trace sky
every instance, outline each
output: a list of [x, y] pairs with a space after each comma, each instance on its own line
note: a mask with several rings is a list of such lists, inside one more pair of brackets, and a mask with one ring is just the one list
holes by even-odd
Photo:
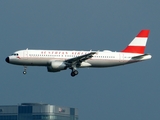
[[[0, 105], [15, 105], [26, 102], [41, 102], [61, 106], [78, 108], [79, 114], [79, 120], [104, 120], [108, 119], [113, 120], [160, 120], [160, 78], [159, 55], [160, 47], [159, 40], [160, 36], [159, 32], [160, 28], [159, 0], [145, 1], [133, 0], [135, 1], [122, 0], [120, 1], [112, 0], [35, 0], [0, 0], [0, 49], [1, 53], [0, 58], [1, 73], [0, 86]], [[119, 51], [125, 48], [138, 33], [143, 29], [150, 29], [150, 33], [147, 45], [146, 52], [152, 55], [152, 59], [146, 61], [123, 66], [108, 68], [95, 68], [79, 69], [79, 74], [75, 77], [70, 76], [70, 70], [63, 71], [56, 73], [48, 73], [46, 67], [27, 67], [27, 75], [23, 75], [23, 66], [17, 66], [6, 63], [5, 58], [17, 50], [27, 49], [47, 49], [52, 50], [56, 49], [71, 50], [106, 50]]]

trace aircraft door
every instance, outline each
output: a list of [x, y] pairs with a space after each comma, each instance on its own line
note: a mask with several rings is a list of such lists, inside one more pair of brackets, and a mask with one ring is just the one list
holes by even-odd
[[23, 55], [24, 59], [27, 59], [28, 57], [28, 49], [27, 49], [23, 51]]
[[123, 62], [124, 58], [124, 54], [120, 53], [119, 56], [119, 62]]

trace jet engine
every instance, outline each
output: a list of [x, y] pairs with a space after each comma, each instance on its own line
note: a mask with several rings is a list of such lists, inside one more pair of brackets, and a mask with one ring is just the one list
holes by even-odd
[[60, 61], [55, 61], [51, 62], [50, 66], [47, 66], [48, 73], [49, 72], [59, 72], [59, 71], [67, 69], [67, 67], [65, 63]]

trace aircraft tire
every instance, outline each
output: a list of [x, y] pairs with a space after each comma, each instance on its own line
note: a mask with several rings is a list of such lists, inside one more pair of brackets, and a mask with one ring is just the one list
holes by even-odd
[[71, 72], [71, 76], [74, 77], [76, 75], [78, 75], [78, 71], [76, 70]]
[[75, 75], [78, 75], [78, 71], [76, 69], [74, 72]]
[[75, 73], [73, 72], [71, 72], [71, 76], [74, 77], [75, 75]]
[[27, 72], [25, 71], [23, 71], [24, 76]]

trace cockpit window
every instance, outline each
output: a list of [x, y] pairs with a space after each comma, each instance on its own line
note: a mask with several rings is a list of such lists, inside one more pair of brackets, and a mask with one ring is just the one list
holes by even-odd
[[11, 55], [15, 56], [19, 56], [18, 55], [17, 53], [15, 53]]

